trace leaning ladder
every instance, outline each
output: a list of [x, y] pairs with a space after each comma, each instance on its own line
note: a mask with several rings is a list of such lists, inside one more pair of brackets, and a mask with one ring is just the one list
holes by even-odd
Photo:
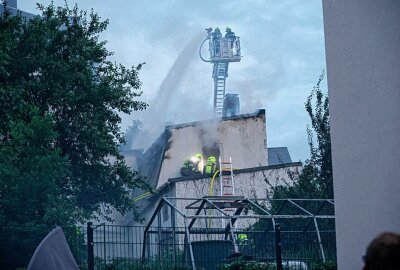
[[[229, 157], [229, 161], [222, 161], [220, 157], [219, 159], [219, 163], [220, 189], [220, 196], [235, 196], [234, 174], [233, 173], [232, 159], [230, 158]], [[229, 215], [233, 213], [236, 209], [230, 208], [224, 208], [224, 212]], [[225, 219], [222, 219], [222, 227], [225, 227]]]
[[233, 173], [232, 160], [233, 159], [229, 158], [229, 161], [221, 161], [221, 158], [219, 158], [219, 165], [220, 171], [219, 169], [220, 183], [220, 196], [235, 196], [234, 175]]

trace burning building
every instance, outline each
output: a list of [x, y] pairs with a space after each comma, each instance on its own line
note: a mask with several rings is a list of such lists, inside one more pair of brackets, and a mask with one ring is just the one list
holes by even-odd
[[[166, 126], [159, 136], [145, 151], [137, 149], [122, 151], [128, 165], [137, 170], [147, 178], [153, 192], [136, 190], [132, 197], [146, 226], [142, 234], [134, 236], [136, 243], [143, 243], [141, 249], [124, 249], [124, 253], [117, 256], [135, 259], [140, 258], [144, 260], [154, 257], [162, 258], [164, 254], [181, 254], [184, 261], [192, 263], [192, 269], [196, 269], [194, 250], [204, 244], [210, 243], [210, 234], [215, 233], [212, 244], [214, 248], [218, 241], [223, 241], [229, 251], [240, 251], [238, 243], [246, 234], [237, 231], [243, 231], [260, 222], [259, 217], [270, 219], [275, 224], [274, 216], [258, 206], [258, 202], [268, 207], [267, 199], [272, 187], [279, 185], [291, 185], [301, 171], [302, 163], [292, 161], [287, 147], [269, 148], [267, 142], [266, 110], [260, 109], [253, 113], [241, 114], [238, 94], [225, 93], [225, 85], [228, 74], [228, 62], [240, 62], [241, 56], [239, 39], [228, 27], [225, 37], [216, 29], [209, 28], [201, 47], [208, 41], [210, 56], [209, 60], [203, 58], [200, 51], [200, 59], [213, 64], [214, 94], [214, 118], [209, 120], [190, 122]], [[121, 217], [114, 210], [114, 218], [119, 225], [126, 225], [122, 231], [111, 231], [104, 226], [104, 231], [99, 230], [99, 240], [105, 233], [115, 235], [115, 239], [129, 237], [129, 229], [139, 225], [133, 211]], [[205, 238], [192, 242], [197, 232]], [[227, 242], [227, 232], [232, 239]]]
[[[185, 161], [196, 153], [201, 153], [204, 164], [209, 156], [214, 156], [218, 160], [231, 162], [233, 175], [233, 195], [249, 198], [266, 198], [271, 188], [276, 185], [283, 184], [290, 185], [301, 170], [301, 162], [292, 162], [287, 147], [273, 148], [267, 148], [266, 118], [265, 110], [261, 109], [251, 114], [245, 114], [204, 121], [193, 122], [176, 125], [166, 126], [164, 131], [152, 145], [145, 152], [134, 150], [123, 152], [129, 164], [147, 177], [155, 193], [135, 193], [133, 197], [137, 199], [137, 203], [146, 222], [154, 211], [158, 200], [162, 197], [197, 198], [222, 195], [220, 180], [217, 173], [200, 173], [187, 176], [182, 176], [180, 171]], [[133, 215], [128, 215], [118, 221], [123, 224], [135, 224]], [[217, 164], [217, 170], [222, 166]], [[165, 221], [170, 217], [165, 216]], [[165, 211], [164, 215], [169, 215]]]
[[[200, 46], [199, 53], [201, 59], [213, 65], [212, 75], [214, 82], [214, 118], [210, 120], [193, 122], [166, 126], [164, 131], [152, 145], [144, 152], [136, 150], [125, 151], [125, 155], [129, 164], [147, 177], [155, 193], [138, 192], [133, 195], [146, 222], [156, 209], [157, 201], [164, 197], [191, 198], [201, 198], [205, 196], [240, 196], [253, 199], [266, 197], [273, 186], [283, 184], [290, 185], [300, 172], [302, 163], [298, 162], [292, 163], [287, 147], [273, 148], [267, 148], [266, 115], [264, 108], [250, 114], [240, 114], [239, 95], [225, 92], [229, 63], [240, 62], [241, 58], [240, 38], [228, 27], [224, 36], [219, 29], [208, 28], [206, 37]], [[119, 220], [124, 224], [134, 224], [133, 214]], [[202, 46], [208, 43], [209, 58], [205, 58], [202, 54]], [[163, 220], [169, 220], [168, 211], [163, 211]]]

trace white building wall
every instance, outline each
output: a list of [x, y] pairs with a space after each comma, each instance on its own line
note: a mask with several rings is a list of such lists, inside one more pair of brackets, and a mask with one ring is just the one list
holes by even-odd
[[[264, 199], [268, 197], [271, 187], [279, 185], [293, 185], [293, 179], [297, 178], [301, 170], [301, 163], [293, 163], [292, 166], [278, 168], [278, 165], [276, 168], [260, 170], [250, 170], [246, 172], [235, 174], [234, 178], [235, 184], [235, 196], [242, 196], [249, 199]], [[211, 178], [204, 178], [174, 182], [174, 189], [178, 198], [200, 198], [206, 196], [219, 196], [220, 192], [219, 177], [216, 177], [215, 180], [212, 194], [208, 193], [210, 192]], [[178, 209], [184, 210], [189, 201], [176, 200]], [[177, 218], [179, 225], [183, 227], [183, 219]], [[196, 210], [189, 210], [184, 214], [194, 214]], [[205, 226], [202, 222], [198, 222], [197, 225], [202, 224]], [[247, 224], [241, 224], [244, 226]]]
[[245, 168], [249, 168], [261, 166], [266, 166], [268, 163], [267, 156], [268, 158], [267, 148], [266, 125], [265, 114], [260, 114], [259, 116], [250, 118], [230, 120], [220, 122], [218, 129], [219, 136], [221, 144], [220, 146], [221, 156], [223, 160], [229, 160], [230, 156], [232, 158], [232, 162], [235, 167], [240, 169]]
[[[251, 199], [266, 198], [272, 186], [283, 185], [293, 185], [293, 177], [297, 177], [301, 169], [300, 163], [293, 163], [298, 165], [282, 168], [259, 170], [250, 171], [237, 174], [234, 175], [235, 191], [235, 196], [243, 196]], [[214, 182], [213, 193], [209, 194], [211, 183], [211, 178], [192, 179], [175, 182], [176, 197], [183, 198], [200, 198], [204, 196], [220, 196], [219, 176], [216, 176]]]
[[233, 166], [238, 169], [264, 166], [268, 165], [268, 161], [265, 114], [264, 113], [250, 117], [239, 117], [231, 120], [200, 122], [195, 124], [175, 127], [170, 128], [171, 133], [171, 137], [169, 141], [169, 147], [165, 154], [161, 169], [157, 189], [167, 182], [169, 178], [180, 177], [180, 169], [185, 161], [193, 155], [197, 153], [202, 153], [203, 146], [211, 146], [215, 144], [218, 146], [220, 154], [223, 160], [228, 160], [231, 156]]
[[400, 231], [400, 217], [399, 213], [400, 199], [400, 165], [400, 0], [365, 0], [361, 1], [345, 0], [323, 0], [328, 82], [330, 105], [333, 167], [338, 260], [338, 269], [362, 269], [362, 257], [365, 253], [367, 244], [379, 233], [385, 231]]

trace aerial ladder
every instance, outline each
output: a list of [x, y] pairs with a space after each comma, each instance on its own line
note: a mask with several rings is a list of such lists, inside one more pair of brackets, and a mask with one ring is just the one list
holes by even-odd
[[[199, 51], [200, 58], [204, 61], [213, 64], [213, 70], [212, 77], [214, 81], [214, 99], [213, 106], [215, 115], [221, 117], [223, 112], [225, 95], [226, 80], [228, 76], [228, 72], [229, 62], [239, 62], [241, 58], [240, 38], [233, 33], [230, 28], [226, 28], [226, 33], [224, 37], [217, 27], [213, 32], [211, 28], [206, 28], [207, 36], [201, 44]], [[209, 58], [205, 59], [202, 55], [202, 47], [208, 40]]]

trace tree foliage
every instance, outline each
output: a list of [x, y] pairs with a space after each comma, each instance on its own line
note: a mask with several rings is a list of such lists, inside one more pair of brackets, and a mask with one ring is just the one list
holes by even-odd
[[333, 188], [332, 165], [331, 150], [330, 127], [329, 102], [328, 96], [321, 91], [321, 84], [324, 80], [325, 72], [323, 71], [319, 78], [317, 83], [313, 88], [305, 104], [305, 108], [311, 120], [311, 125], [307, 125], [308, 142], [310, 150], [310, 159], [306, 160], [302, 172], [299, 177], [292, 186], [278, 186], [272, 189], [272, 198], [333, 198]]
[[96, 214], [108, 217], [112, 207], [123, 213], [132, 207], [130, 193], [133, 188], [147, 188], [144, 179], [126, 165], [123, 157], [119, 152], [119, 145], [124, 143], [124, 135], [120, 129], [121, 120], [119, 112], [128, 113], [146, 108], [146, 104], [138, 100], [141, 85], [138, 74], [142, 64], [128, 68], [108, 60], [112, 54], [106, 48], [106, 42], [100, 40], [99, 34], [107, 29], [108, 21], [102, 21], [96, 13], [81, 11], [75, 6], [74, 8], [37, 5], [42, 15], [29, 20], [11, 14], [5, 9], [0, 18], [0, 221], [3, 226], [22, 226], [38, 224], [46, 224], [50, 226], [57, 224], [71, 224], [91, 218]]

